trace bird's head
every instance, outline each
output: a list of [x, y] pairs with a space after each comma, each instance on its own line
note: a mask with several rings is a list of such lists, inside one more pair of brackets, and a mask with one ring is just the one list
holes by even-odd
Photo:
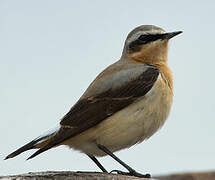
[[136, 28], [129, 33], [127, 37], [122, 55], [122, 58], [126, 57], [126, 58], [140, 62], [147, 63], [153, 63], [167, 61], [168, 49], [168, 41], [173, 37], [183, 32], [179, 31], [167, 33], [167, 32], [160, 28], [152, 25], [143, 25]]

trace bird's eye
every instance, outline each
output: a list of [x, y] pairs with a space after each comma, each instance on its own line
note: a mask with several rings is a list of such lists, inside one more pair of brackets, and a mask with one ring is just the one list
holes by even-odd
[[138, 40], [143, 41], [147, 41], [148, 38], [149, 40], [148, 36], [150, 35], [140, 35], [138, 38]]
[[140, 35], [138, 39], [140, 41], [143, 43], [148, 43], [154, 41], [158, 39], [157, 35], [146, 34], [144, 35]]
[[162, 34], [144, 34], [146, 35], [141, 35], [138, 37], [138, 41], [141, 41], [143, 43], [147, 43], [158, 40], [158, 39], [162, 39]]

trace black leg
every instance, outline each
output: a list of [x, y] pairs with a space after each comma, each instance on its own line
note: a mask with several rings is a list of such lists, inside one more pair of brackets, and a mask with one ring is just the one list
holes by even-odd
[[99, 144], [97, 144], [98, 148], [103, 151], [109, 155], [124, 167], [129, 171], [129, 173], [117, 170], [110, 171], [113, 172], [117, 172], [118, 174], [129, 175], [135, 176], [138, 177], [142, 177], [149, 178], [151, 177], [150, 174], [148, 174], [144, 175], [137, 172], [132, 168], [125, 163], [116, 156], [109, 150], [104, 146]]
[[107, 171], [95, 157], [91, 155], [88, 155], [88, 156], [92, 161], [93, 159], [93, 161], [103, 172], [107, 172]]

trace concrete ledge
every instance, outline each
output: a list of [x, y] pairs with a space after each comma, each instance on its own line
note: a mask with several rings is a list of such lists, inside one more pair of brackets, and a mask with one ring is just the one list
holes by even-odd
[[46, 172], [32, 172], [24, 174], [19, 175], [7, 176], [0, 176], [0, 179], [3, 180], [46, 180], [140, 180], [138, 179], [145, 180], [156, 180], [152, 178], [138, 178], [131, 176], [126, 176], [122, 175], [105, 173], [95, 172], [80, 172], [62, 171], [48, 171]]
[[154, 177], [149, 179], [147, 178], [139, 178], [131, 176], [127, 176], [115, 174], [111, 174], [98, 172], [81, 172], [61, 171], [49, 171], [45, 172], [32, 172], [24, 174], [19, 175], [7, 176], [0, 176], [0, 180], [215, 180], [215, 171], [213, 172], [202, 172], [174, 174], [171, 175]]

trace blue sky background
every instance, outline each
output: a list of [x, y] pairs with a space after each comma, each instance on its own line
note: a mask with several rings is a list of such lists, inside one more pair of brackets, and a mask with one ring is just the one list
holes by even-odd
[[[141, 173], [149, 172], [153, 175], [187, 171], [201, 171], [214, 169], [215, 150], [214, 139], [215, 118], [214, 117], [215, 67], [214, 49], [215, 35], [214, 11], [215, 1], [210, 0], [204, 1], [174, 1], [168, 0], [164, 1], [122, 0], [117, 1], [111, 0], [107, 1], [95, 0], [89, 1], [81, 0], [77, 1], [63, 0], [18, 0], [0, 0], [0, 116], [1, 120], [0, 133], [0, 175], [25, 173], [31, 171], [61, 170], [100, 171], [92, 161], [85, 155], [65, 147], [59, 147], [48, 151], [29, 161], [24, 161], [34, 151], [29, 151], [11, 160], [3, 161], [5, 156], [42, 133], [46, 130], [55, 125], [78, 99], [99, 72], [120, 58], [125, 38], [130, 31], [137, 26], [144, 24], [151, 24], [159, 26], [168, 31], [174, 31], [183, 30], [183, 34], [171, 40], [169, 50], [169, 63], [174, 74], [175, 84], [175, 93], [174, 102], [170, 116], [163, 128], [148, 140], [143, 143], [117, 153], [119, 157]], [[124, 169], [109, 157], [99, 159], [108, 170], [117, 169]]]

